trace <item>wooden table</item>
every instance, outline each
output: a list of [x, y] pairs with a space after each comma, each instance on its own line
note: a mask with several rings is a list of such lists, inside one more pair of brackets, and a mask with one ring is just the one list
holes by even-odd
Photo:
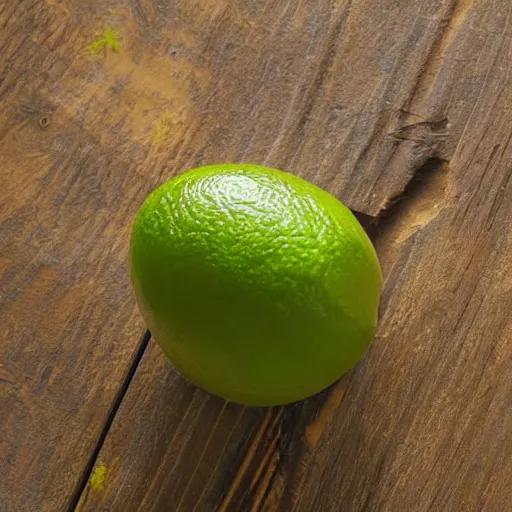
[[[512, 75], [511, 0], [0, 0], [0, 512], [62, 511], [344, 511], [512, 511]], [[132, 217], [149, 191], [178, 172], [204, 163], [248, 161], [286, 169], [322, 186], [361, 214], [376, 243], [385, 276], [380, 325], [374, 344], [358, 367], [321, 396], [284, 408], [254, 409], [226, 403], [183, 382], [148, 336], [135, 304], [126, 267]]]

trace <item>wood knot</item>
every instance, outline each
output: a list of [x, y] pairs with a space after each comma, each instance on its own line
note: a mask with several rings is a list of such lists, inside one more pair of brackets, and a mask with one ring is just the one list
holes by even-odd
[[40, 128], [45, 129], [50, 125], [51, 121], [51, 120], [50, 116], [46, 115], [43, 115], [43, 116], [39, 118], [38, 125], [39, 123]]
[[19, 112], [22, 119], [30, 120], [33, 127], [45, 130], [51, 125], [53, 115], [57, 107], [42, 98], [32, 97], [26, 100], [21, 102], [19, 106]]

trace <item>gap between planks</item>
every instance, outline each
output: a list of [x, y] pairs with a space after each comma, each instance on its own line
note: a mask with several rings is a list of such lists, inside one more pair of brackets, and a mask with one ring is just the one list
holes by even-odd
[[76, 490], [73, 495], [68, 511], [72, 512], [76, 510], [82, 496], [86, 491], [93, 470], [104, 443], [115, 419], [134, 376], [148, 345], [151, 338], [150, 330], [146, 330], [139, 341], [139, 345], [132, 362], [115, 398], [104, 425], [100, 432], [99, 436], [79, 482]]

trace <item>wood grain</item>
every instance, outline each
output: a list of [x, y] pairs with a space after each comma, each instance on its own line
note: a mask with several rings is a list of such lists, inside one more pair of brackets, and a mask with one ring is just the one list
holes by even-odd
[[[243, 129], [228, 141], [235, 147], [244, 139], [246, 152], [238, 155], [289, 169], [318, 183], [357, 209], [375, 217], [370, 226], [386, 274], [380, 326], [375, 342], [362, 363], [330, 390], [305, 402], [284, 408], [255, 410], [225, 404], [183, 383], [153, 344], [147, 351], [97, 461], [108, 468], [104, 491], [86, 489], [79, 510], [210, 511], [398, 511], [502, 511], [512, 509], [512, 419], [508, 413], [511, 403], [512, 282], [509, 276], [512, 248], [509, 223], [512, 216], [511, 155], [512, 112], [510, 3], [504, 0], [419, 2], [355, 0], [351, 2], [309, 3], [250, 3], [212, 22], [221, 35], [242, 16], [245, 31], [227, 35], [214, 44], [236, 49], [228, 60], [217, 59], [215, 66], [226, 78], [214, 99], [222, 108], [245, 91], [244, 115], [260, 123]], [[280, 71], [294, 77], [287, 87], [277, 90], [270, 66], [280, 58]], [[309, 35], [301, 60], [289, 57]], [[159, 3], [147, 1], [140, 6], [149, 11]], [[286, 114], [279, 117], [276, 107], [285, 103]], [[254, 43], [260, 30], [266, 34], [259, 44]], [[211, 15], [211, 3], [204, 3], [206, 16]], [[266, 141], [259, 129], [274, 136]]]
[[69, 506], [140, 340], [143, 327], [134, 305], [126, 269], [126, 257], [130, 220], [152, 183], [141, 179], [139, 173], [150, 152], [149, 145], [136, 145], [129, 129], [129, 119], [117, 121], [107, 108], [116, 102], [115, 80], [104, 74], [104, 65], [83, 54], [87, 37], [94, 37], [94, 30], [82, 14], [70, 12], [63, 3], [25, 2], [0, 2], [0, 243], [1, 341], [0, 372], [0, 511], [65, 510]]
[[[511, 112], [509, 3], [505, 0], [377, 0], [260, 1], [58, 0], [9, 2], [0, 0], [0, 277], [2, 334], [0, 364], [0, 510], [64, 510], [70, 506], [138, 347], [144, 330], [130, 291], [126, 259], [131, 218], [148, 191], [181, 170], [200, 164], [233, 160], [266, 163], [308, 178], [343, 199], [349, 206], [379, 219], [374, 229], [386, 276], [380, 332], [364, 363], [323, 396], [283, 409], [246, 409], [212, 398], [181, 381], [153, 344], [145, 355], [97, 461], [106, 467], [103, 489], [87, 487], [79, 507], [84, 510], [403, 510], [510, 510], [512, 424], [507, 414], [510, 403], [511, 284], [508, 274], [512, 241], [506, 220], [511, 218], [510, 155]], [[110, 29], [119, 32], [121, 51], [90, 54], [84, 49]], [[419, 168], [425, 183], [405, 188]]]
[[[143, 330], [131, 293], [125, 259], [132, 216], [148, 191], [180, 170], [200, 164], [231, 160], [263, 161], [303, 175], [340, 193], [348, 178], [354, 186], [343, 188], [343, 198], [374, 214], [407, 182], [409, 169], [400, 167], [395, 181], [380, 186], [375, 197], [348, 174], [365, 169], [365, 160], [377, 150], [372, 145], [378, 120], [374, 117], [398, 91], [384, 87], [365, 108], [367, 99], [351, 93], [335, 106], [330, 99], [348, 86], [335, 80], [327, 91], [327, 77], [342, 60], [336, 49], [338, 37], [346, 32], [345, 4], [318, 3], [315, 9], [299, 4], [211, 1], [177, 2], [26, 0], [17, 3], [0, 1], [0, 140], [1, 198], [0, 204], [2, 357], [1, 363], [0, 506], [2, 510], [60, 510], [72, 503], [139, 345]], [[120, 52], [105, 50], [93, 55], [86, 49], [108, 30], [119, 32]], [[383, 71], [367, 69], [367, 79], [376, 89]], [[410, 56], [409, 65], [420, 67], [421, 47]], [[390, 138], [379, 151], [394, 152], [398, 143]], [[389, 119], [401, 126], [400, 114], [389, 111]], [[330, 150], [344, 144], [346, 151]], [[381, 51], [393, 48], [389, 41]]]

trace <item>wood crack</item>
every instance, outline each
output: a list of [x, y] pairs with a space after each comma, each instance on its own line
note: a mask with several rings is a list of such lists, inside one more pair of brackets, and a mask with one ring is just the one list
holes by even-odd
[[356, 215], [371, 238], [373, 240], [399, 223], [403, 232], [407, 228], [422, 227], [432, 220], [439, 212], [442, 207], [449, 184], [449, 176], [448, 161], [438, 157], [429, 157], [425, 163], [416, 170], [410, 180], [401, 192], [389, 199], [388, 204], [375, 216], [364, 215], [359, 213]]
[[324, 392], [306, 401], [270, 410], [262, 421], [244, 460], [231, 486], [225, 493], [221, 504], [218, 508], [219, 512], [246, 510], [252, 512], [260, 512], [266, 510], [290, 510], [295, 499], [292, 491], [277, 496], [274, 491], [279, 484], [279, 477], [284, 474], [293, 475], [293, 489], [299, 488], [306, 476], [307, 465], [303, 462], [309, 459], [323, 431], [331, 421], [333, 413], [340, 405], [344, 397], [351, 379], [350, 373]]
[[68, 509], [69, 512], [75, 511], [82, 496], [87, 493], [87, 485], [89, 481], [95, 465], [106, 438], [110, 431], [115, 418], [140, 363], [146, 349], [151, 338], [151, 333], [147, 329], [139, 343], [139, 347], [118, 392], [112, 405], [102, 430], [101, 431], [95, 446], [85, 468], [82, 476], [79, 482]]

